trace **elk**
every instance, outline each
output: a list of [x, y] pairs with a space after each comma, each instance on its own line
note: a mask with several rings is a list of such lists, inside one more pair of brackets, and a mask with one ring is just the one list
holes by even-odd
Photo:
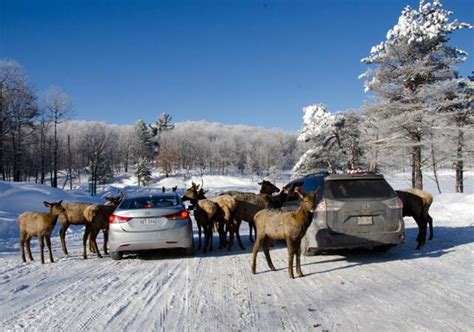
[[319, 188], [314, 193], [310, 193], [305, 195], [298, 191], [295, 191], [301, 199], [301, 203], [298, 209], [295, 211], [286, 212], [274, 209], [264, 209], [257, 213], [254, 218], [257, 231], [256, 240], [253, 249], [253, 254], [251, 268], [252, 273], [256, 274], [256, 259], [258, 251], [262, 245], [267, 262], [269, 267], [272, 271], [276, 270], [271, 260], [269, 249], [270, 244], [272, 240], [286, 240], [289, 258], [288, 269], [289, 277], [294, 279], [293, 266], [294, 257], [296, 256], [296, 270], [299, 276], [303, 277], [300, 260], [301, 252], [300, 245], [307, 228], [311, 222], [313, 213], [316, 208], [316, 199]]
[[[252, 229], [254, 229], [256, 234], [254, 219], [255, 216], [260, 210], [268, 208], [279, 209], [288, 196], [288, 191], [285, 187], [277, 196], [270, 196], [266, 194], [258, 194], [246, 193], [233, 195], [233, 197], [237, 202], [237, 207], [234, 213], [234, 225], [238, 234], [239, 232], [240, 226], [243, 220], [247, 221], [249, 224], [249, 238], [252, 243]], [[239, 241], [240, 248], [244, 249], [243, 244]]]
[[[284, 188], [281, 192], [275, 185], [268, 181], [264, 180], [258, 183], [261, 187], [259, 194], [249, 192], [233, 191], [222, 192], [221, 195], [225, 195], [225, 194], [233, 196], [238, 202], [238, 206], [234, 214], [234, 226], [239, 234], [240, 226], [243, 219], [249, 223], [249, 238], [251, 242], [253, 242], [252, 235], [252, 229], [256, 234], [253, 218], [257, 212], [264, 208], [281, 208], [282, 204], [286, 201], [288, 194], [287, 188]], [[238, 240], [240, 248], [245, 250], [240, 240], [240, 234]], [[279, 195], [271, 196], [274, 193], [280, 191]]]
[[271, 195], [274, 193], [280, 192], [280, 189], [274, 185], [274, 184], [269, 181], [265, 180], [263, 180], [257, 184], [261, 185], [260, 194], [264, 194]]
[[63, 216], [67, 218], [66, 212], [64, 208], [61, 204], [62, 200], [58, 202], [48, 202], [44, 201], [43, 203], [49, 210], [49, 212], [32, 212], [28, 211], [21, 214], [18, 219], [18, 222], [20, 230], [20, 249], [23, 262], [26, 262], [24, 247], [26, 241], [26, 248], [30, 260], [34, 261], [31, 253], [30, 242], [32, 237], [38, 237], [40, 246], [41, 263], [44, 264], [44, 243], [45, 239], [48, 248], [50, 261], [54, 262], [52, 254], [51, 243], [51, 234], [56, 224], [59, 215]]
[[[66, 202], [62, 204], [65, 209], [67, 217], [60, 216], [59, 220], [61, 224], [60, 236], [62, 248], [64, 254], [68, 255], [65, 239], [66, 232], [70, 225], [86, 225], [90, 222], [85, 218], [84, 212], [92, 204], [88, 203], [72, 202]], [[117, 197], [106, 197], [108, 204], [117, 206], [120, 203], [124, 196], [124, 193], [122, 193]], [[107, 235], [104, 231], [104, 241], [105, 243]], [[104, 243], [104, 247], [107, 244]]]
[[429, 209], [433, 201], [433, 197], [430, 193], [420, 190], [412, 188], [401, 190], [397, 190], [396, 193], [403, 203], [403, 217], [408, 216], [413, 217], [419, 229], [416, 241], [417, 241], [417, 245], [416, 249], [420, 249], [424, 245], [426, 241], [427, 225], [429, 225], [430, 233], [429, 241], [433, 239], [433, 222], [432, 218], [429, 214]]
[[187, 189], [181, 201], [189, 200], [194, 208], [194, 217], [198, 226], [199, 240], [197, 249], [201, 249], [201, 235], [202, 229], [204, 229], [204, 240], [203, 253], [207, 253], [207, 250], [212, 250], [212, 229], [214, 220], [219, 209], [218, 204], [205, 198], [205, 192], [203, 188], [193, 182], [192, 183], [191, 187]]
[[95, 252], [99, 258], [103, 258], [98, 248], [96, 240], [98, 234], [102, 229], [104, 237], [104, 254], [107, 254], [108, 235], [109, 223], [109, 217], [124, 198], [124, 194], [122, 192], [119, 197], [106, 197], [107, 202], [105, 205], [97, 204], [93, 204], [87, 207], [84, 211], [84, 217], [87, 222], [83, 239], [83, 255], [84, 259], [87, 259], [86, 242], [89, 237], [89, 244], [91, 252]]

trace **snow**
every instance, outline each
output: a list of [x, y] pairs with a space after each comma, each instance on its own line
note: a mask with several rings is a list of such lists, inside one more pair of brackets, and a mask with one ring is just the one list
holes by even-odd
[[[452, 171], [441, 171], [440, 176], [443, 194], [438, 194], [429, 173], [425, 174], [425, 188], [436, 196], [430, 212], [434, 220], [434, 238], [420, 251], [415, 251], [417, 227], [411, 218], [406, 218], [406, 242], [383, 254], [363, 250], [331, 253], [319, 256], [302, 258], [302, 267], [305, 277], [289, 280], [287, 273], [287, 252], [283, 243], [276, 243], [270, 252], [277, 271], [269, 271], [262, 252], [258, 255], [256, 276], [250, 273], [251, 245], [247, 236], [247, 223], [243, 224], [242, 237], [247, 250], [215, 250], [205, 255], [199, 252], [193, 257], [184, 257], [174, 252], [161, 252], [114, 261], [107, 257], [99, 259], [92, 255], [86, 260], [82, 259], [82, 233], [77, 231], [67, 235], [69, 257], [62, 254], [58, 237], [52, 238], [55, 263], [40, 264], [36, 239], [32, 241], [34, 262], [22, 263], [17, 249], [0, 251], [0, 330], [61, 330], [67, 327], [71, 331], [94, 330], [285, 330], [347, 331], [402, 330], [422, 331], [472, 330], [474, 325], [472, 313], [474, 291], [472, 287], [474, 240], [474, 172], [466, 172], [466, 194], [453, 193], [454, 181]], [[76, 199], [80, 193], [69, 193], [35, 184], [0, 182], [0, 220], [11, 220], [25, 209], [41, 209], [42, 200]], [[239, 188], [254, 191], [258, 188], [256, 179], [233, 177], [204, 176], [204, 184], [214, 193], [232, 188]], [[157, 181], [150, 190], [177, 185], [181, 190], [192, 181], [201, 184], [201, 178], [164, 178], [154, 174]], [[394, 188], [409, 187], [409, 173], [398, 173], [386, 176]], [[136, 189], [131, 181], [124, 187], [119, 180], [104, 191], [112, 191], [119, 187], [128, 192]]]

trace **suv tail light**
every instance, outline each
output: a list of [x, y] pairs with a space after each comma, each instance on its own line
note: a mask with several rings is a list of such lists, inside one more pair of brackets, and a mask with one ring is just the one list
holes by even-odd
[[403, 207], [403, 202], [399, 197], [395, 197], [384, 201], [383, 202], [388, 208], [393, 209], [402, 209]]
[[334, 200], [322, 199], [320, 203], [318, 205], [316, 209], [316, 211], [327, 211], [331, 212], [332, 211], [337, 211], [339, 210], [344, 206], [345, 202], [337, 201]]
[[180, 212], [164, 216], [166, 218], [170, 220], [180, 220], [187, 219], [189, 215], [188, 211], [184, 210], [180, 211]]
[[124, 223], [128, 222], [128, 221], [133, 218], [127, 217], [126, 217], [115, 215], [113, 215], [113, 214], [109, 216], [109, 223]]

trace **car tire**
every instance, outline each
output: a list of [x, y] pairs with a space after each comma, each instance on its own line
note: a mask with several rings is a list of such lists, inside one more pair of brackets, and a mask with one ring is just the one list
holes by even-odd
[[314, 256], [315, 254], [315, 252], [311, 251], [309, 251], [308, 242], [306, 238], [304, 236], [301, 241], [300, 247], [302, 255], [305, 256]]
[[195, 253], [194, 248], [195, 247], [188, 247], [190, 248], [185, 248], [184, 251], [185, 256], [194, 256]]
[[123, 256], [123, 253], [118, 251], [116, 252], [111, 252], [110, 254], [112, 259], [115, 260], [121, 260]]
[[377, 246], [373, 248], [376, 252], [385, 253], [383, 252], [387, 252], [394, 246], [392, 245], [379, 245], [381, 246]]

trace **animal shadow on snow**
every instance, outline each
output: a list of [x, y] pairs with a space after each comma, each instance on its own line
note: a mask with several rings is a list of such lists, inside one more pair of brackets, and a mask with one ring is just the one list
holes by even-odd
[[[334, 268], [329, 270], [321, 270], [312, 274], [324, 273], [366, 264], [380, 263], [399, 260], [406, 260], [423, 258], [428, 257], [440, 257], [451, 252], [456, 250], [456, 247], [474, 242], [474, 226], [456, 227], [441, 227], [434, 227], [434, 238], [431, 240], [427, 240], [425, 246], [418, 250], [415, 249], [416, 245], [416, 239], [418, 232], [418, 228], [410, 228], [406, 229], [406, 237], [405, 242], [392, 248], [387, 252], [378, 252], [374, 250], [366, 249], [336, 250], [324, 252], [316, 256], [315, 260], [311, 262], [302, 264], [302, 266], [306, 265], [321, 264], [341, 261], [345, 261], [353, 264]], [[326, 259], [324, 257], [339, 255], [344, 257]]]

